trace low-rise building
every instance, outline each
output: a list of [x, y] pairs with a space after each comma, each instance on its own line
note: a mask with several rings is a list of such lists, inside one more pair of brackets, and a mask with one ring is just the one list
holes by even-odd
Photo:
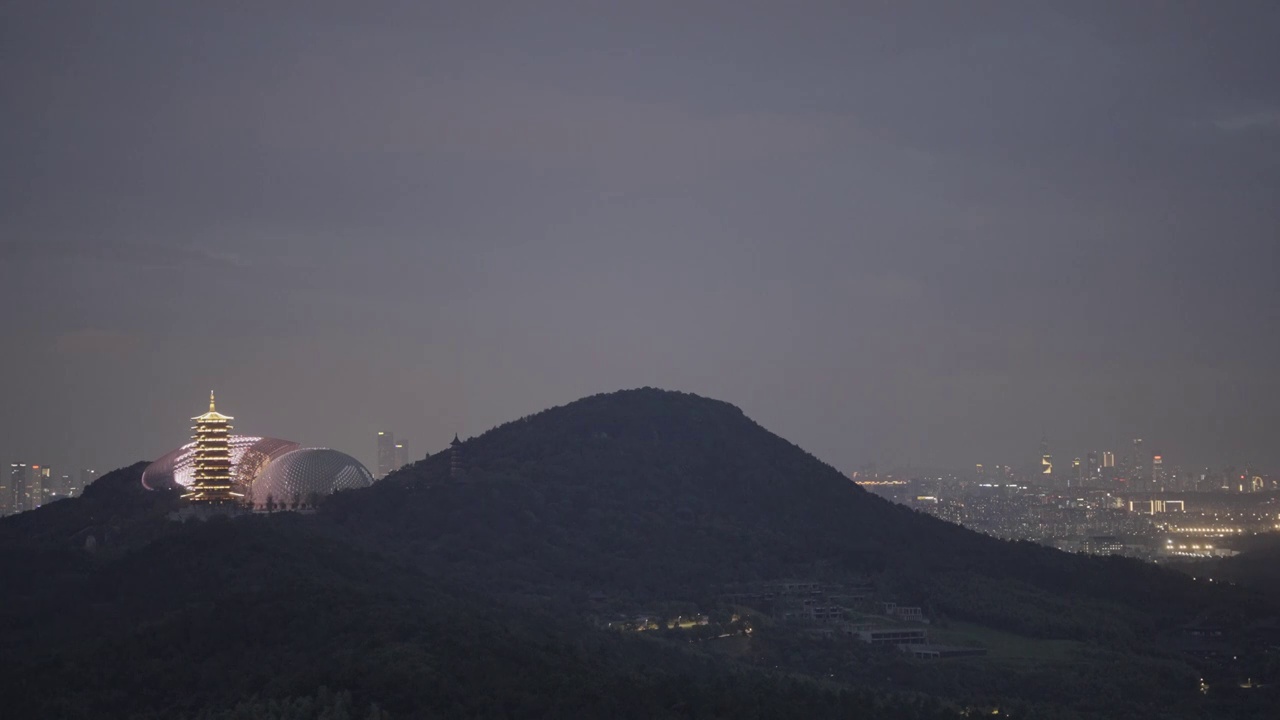
[[902, 628], [881, 627], [877, 628], [868, 628], [857, 633], [862, 641], [872, 645], [915, 645], [927, 643], [927, 630], [915, 628]]

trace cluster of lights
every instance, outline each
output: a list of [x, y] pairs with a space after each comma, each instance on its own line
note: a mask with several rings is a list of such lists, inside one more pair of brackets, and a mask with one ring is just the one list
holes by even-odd
[[194, 418], [194, 480], [184, 497], [194, 502], [209, 503], [220, 503], [237, 502], [244, 495], [234, 491], [230, 442], [231, 418], [216, 411], [214, 395], [210, 392], [209, 412]]
[[1180, 544], [1175, 547], [1172, 539], [1166, 541], [1166, 546], [1171, 549], [1184, 550], [1214, 550], [1214, 545], [1205, 545], [1193, 544], [1189, 546], [1184, 544]]

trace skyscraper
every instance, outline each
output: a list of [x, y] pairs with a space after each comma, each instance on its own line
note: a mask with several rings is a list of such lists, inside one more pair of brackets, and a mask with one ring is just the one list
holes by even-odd
[[1089, 478], [1096, 478], [1100, 476], [1099, 456], [1097, 451], [1089, 451], [1086, 456], [1086, 473]]
[[1142, 489], [1142, 487], [1149, 479], [1146, 474], [1146, 459], [1143, 454], [1143, 439], [1139, 438], [1132, 439], [1132, 449], [1131, 462], [1128, 470], [1130, 482], [1138, 489]]
[[52, 470], [49, 466], [32, 464], [29, 478], [27, 495], [29, 504], [26, 509], [33, 509], [43, 506], [54, 499], [55, 485], [55, 479], [52, 474]]
[[1102, 468], [1115, 468], [1115, 455], [1113, 451], [1103, 451], [1102, 456]]
[[397, 469], [402, 468], [409, 464], [407, 443], [403, 438], [395, 444], [395, 466]]
[[209, 412], [194, 418], [194, 480], [184, 497], [196, 503], [214, 505], [220, 505], [238, 502], [243, 494], [236, 491], [233, 481], [230, 443], [231, 417], [216, 412], [214, 393], [210, 392]]
[[1041, 449], [1040, 471], [1043, 476], [1052, 476], [1053, 472], [1052, 457], [1049, 451], [1049, 447], [1047, 437], [1042, 436]]
[[26, 501], [28, 490], [29, 467], [24, 463], [11, 463], [8, 479], [7, 493], [9, 497], [9, 513], [18, 513], [29, 509]]
[[0, 477], [0, 516], [5, 516], [17, 512], [15, 504], [15, 494], [13, 489], [12, 465], [4, 470], [6, 470]]
[[1168, 479], [1161, 454], [1152, 455], [1151, 464], [1151, 490], [1159, 492], [1167, 489]]
[[394, 434], [390, 432], [378, 431], [377, 438], [376, 478], [381, 479], [395, 469], [396, 453]]

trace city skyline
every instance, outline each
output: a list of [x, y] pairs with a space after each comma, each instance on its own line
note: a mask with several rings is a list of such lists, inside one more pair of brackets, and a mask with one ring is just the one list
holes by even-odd
[[[1054, 460], [1054, 446], [1048, 434], [1041, 433], [1037, 450], [1013, 458], [974, 454], [982, 460], [974, 464], [936, 465], [882, 463], [872, 460], [839, 469], [856, 477], [871, 472], [895, 473], [910, 477], [940, 473], [963, 476], [976, 467], [979, 476], [1006, 468], [1015, 476], [1029, 479], [1037, 476], [1059, 480], [1075, 476], [1077, 464], [1088, 476], [1110, 470], [1109, 477], [1119, 476], [1142, 483], [1156, 482], [1154, 463], [1166, 475], [1179, 472], [1185, 477], [1210, 475], [1217, 476], [1229, 471], [1246, 474], [1238, 479], [1246, 485], [1255, 474], [1274, 479], [1276, 471], [1272, 468], [1238, 459], [1216, 464], [1195, 464], [1165, 449], [1157, 450], [1143, 438], [1113, 439], [1099, 447], [1070, 449], [1058, 460]], [[423, 457], [426, 453], [410, 455], [406, 439], [391, 431], [380, 431], [373, 434], [369, 466], [374, 468], [374, 479], [380, 479], [390, 472]], [[78, 494], [100, 471], [93, 469], [79, 469], [73, 473], [66, 470], [67, 466], [45, 463], [43, 467], [56, 473], [51, 491], [46, 491], [44, 501]], [[0, 467], [4, 467], [4, 492], [12, 492], [14, 485], [10, 468], [42, 466], [0, 457]], [[12, 512], [14, 507], [29, 507], [11, 500], [5, 495], [6, 504], [0, 502], [0, 513]], [[1146, 485], [1130, 485], [1128, 491], [1145, 492]], [[450, 449], [448, 443], [439, 443], [436, 454]], [[154, 458], [142, 458], [148, 463]]]
[[555, 0], [532, 7], [382, 5], [356, 23], [343, 4], [316, 2], [306, 15], [209, 6], [10, 3], [1, 12], [5, 131], [0, 143], [0, 320], [15, 351], [1, 356], [0, 457], [106, 469], [155, 456], [181, 441], [170, 422], [192, 396], [217, 386], [254, 428], [361, 452], [380, 427], [405, 433], [417, 458], [508, 420], [596, 393], [652, 385], [726, 400], [838, 468], [864, 464], [962, 467], [993, 458], [1021, 459], [1046, 431], [1060, 448], [1105, 448], [1112, 438], [1145, 437], [1188, 465], [1280, 467], [1280, 386], [1270, 361], [1280, 350], [1278, 267], [1280, 108], [1275, 3], [1234, 3], [1230, 12], [1078, 6], [939, 7], [818, 5], [801, 14], [728, 2], [594, 9]]

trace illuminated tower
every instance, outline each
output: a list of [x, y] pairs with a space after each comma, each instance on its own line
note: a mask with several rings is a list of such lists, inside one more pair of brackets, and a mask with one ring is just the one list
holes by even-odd
[[240, 502], [243, 495], [235, 491], [235, 485], [233, 479], [230, 443], [231, 417], [216, 412], [214, 395], [211, 391], [208, 412], [194, 419], [194, 479], [184, 497], [194, 502], [204, 504], [228, 504]]
[[1042, 436], [1041, 447], [1041, 475], [1048, 477], [1053, 475], [1052, 456], [1049, 451], [1047, 437]]

